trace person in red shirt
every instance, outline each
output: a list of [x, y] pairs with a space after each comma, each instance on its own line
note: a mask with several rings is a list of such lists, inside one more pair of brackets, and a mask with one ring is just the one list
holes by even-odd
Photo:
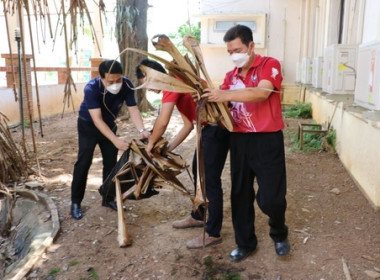
[[[194, 124], [196, 120], [196, 105], [190, 94], [179, 93], [166, 91], [163, 91], [162, 104], [159, 114], [156, 120], [147, 145], [145, 149], [148, 154], [152, 157], [151, 151], [154, 145], [160, 138], [164, 134], [169, 123], [174, 109], [176, 106], [183, 120], [183, 126], [176, 136], [174, 138], [168, 145], [168, 151], [174, 150], [179, 144], [183, 142], [190, 133], [194, 127]], [[143, 59], [139, 65], [144, 65], [154, 69], [163, 73], [167, 73], [161, 64], [153, 60], [147, 59]], [[138, 67], [136, 67], [136, 75], [140, 82], [143, 82], [144, 75]]]
[[[203, 248], [203, 245], [208, 246], [219, 244], [223, 241], [220, 232], [222, 227], [223, 213], [223, 194], [221, 176], [227, 156], [229, 148], [229, 131], [221, 128], [215, 124], [204, 124], [202, 127], [202, 150], [204, 162], [206, 193], [208, 201], [208, 214], [206, 228], [205, 244], [203, 244], [203, 234], [188, 241], [186, 245], [188, 249], [196, 249]], [[184, 125], [180, 131], [168, 146], [170, 152], [181, 143], [193, 129], [196, 118], [196, 104], [191, 95], [187, 94], [163, 91], [162, 106], [158, 117], [156, 121], [147, 146], [146, 150], [149, 154], [155, 142], [163, 135], [170, 120], [175, 105], [183, 118]], [[196, 211], [192, 211], [186, 218], [173, 222], [173, 228], [180, 229], [199, 227], [204, 227], [203, 219], [205, 212], [204, 207], [200, 206]], [[147, 66], [161, 72], [166, 73], [165, 69], [157, 62], [149, 59], [143, 59], [140, 64]], [[196, 161], [196, 154], [195, 152], [192, 167], [195, 183], [197, 174]], [[144, 78], [144, 74], [136, 67], [136, 76], [142, 83]]]
[[[227, 46], [227, 50], [236, 67], [226, 75], [221, 89], [206, 89], [203, 98], [207, 97], [209, 102], [228, 102], [231, 114], [234, 121], [234, 127], [230, 140], [231, 177], [232, 181], [231, 192], [231, 200], [232, 218], [237, 246], [230, 254], [231, 261], [241, 261], [254, 251], [257, 246], [254, 223], [255, 219], [254, 204], [255, 197], [260, 209], [269, 217], [270, 235], [273, 241], [277, 255], [284, 256], [290, 252], [290, 245], [288, 239], [288, 228], [285, 223], [285, 214], [287, 205], [286, 198], [287, 187], [283, 132], [284, 124], [282, 117], [280, 94], [282, 81], [281, 66], [278, 60], [270, 57], [263, 57], [254, 52], [254, 43], [251, 29], [243, 25], [236, 25], [228, 30], [223, 38]], [[259, 186], [256, 195], [253, 186], [255, 178]]]

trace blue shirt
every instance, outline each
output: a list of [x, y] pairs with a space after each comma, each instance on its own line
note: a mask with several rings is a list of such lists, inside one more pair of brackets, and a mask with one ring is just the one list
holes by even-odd
[[105, 90], [103, 83], [101, 81], [100, 77], [97, 78], [90, 80], [87, 84], [84, 89], [84, 99], [80, 105], [79, 114], [80, 117], [90, 122], [93, 122], [88, 110], [93, 109], [100, 108], [101, 110], [103, 121], [109, 125], [113, 126], [112, 125], [119, 112], [121, 108], [123, 103], [125, 102], [127, 106], [136, 106], [136, 102], [133, 88], [133, 84], [130, 80], [123, 76], [122, 86], [118, 94], [113, 94]]

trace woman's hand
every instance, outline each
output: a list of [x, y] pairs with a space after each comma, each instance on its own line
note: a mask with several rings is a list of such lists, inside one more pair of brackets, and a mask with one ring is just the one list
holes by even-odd
[[152, 142], [148, 142], [148, 143], [145, 148], [145, 150], [150, 158], [154, 157], [153, 156], [152, 151], [154, 144]]
[[144, 130], [141, 132], [140, 133], [140, 139], [149, 138], [150, 134], [148, 131]]

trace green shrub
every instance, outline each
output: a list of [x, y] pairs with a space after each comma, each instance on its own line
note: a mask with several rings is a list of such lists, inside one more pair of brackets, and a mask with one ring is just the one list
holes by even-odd
[[[335, 130], [329, 129], [326, 135], [316, 132], [312, 132], [304, 133], [303, 140], [303, 151], [309, 152], [316, 151], [320, 151], [335, 152], [336, 134]], [[294, 149], [300, 149], [300, 141], [298, 138], [298, 133], [292, 131], [289, 135], [293, 144]], [[320, 128], [316, 126], [306, 126], [308, 130], [319, 130]]]
[[336, 152], [335, 148], [336, 142], [336, 133], [335, 129], [331, 128], [328, 132], [325, 138], [324, 146], [325, 150], [330, 151], [335, 153]]
[[310, 103], [302, 103], [298, 101], [296, 101], [296, 104], [284, 108], [284, 113], [283, 113], [286, 118], [298, 118], [307, 119], [312, 117], [312, 104]]

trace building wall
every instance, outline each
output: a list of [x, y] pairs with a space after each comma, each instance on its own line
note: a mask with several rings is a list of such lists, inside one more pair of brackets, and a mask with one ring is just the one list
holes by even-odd
[[336, 151], [341, 161], [352, 177], [364, 195], [377, 210], [380, 210], [380, 176], [379, 169], [380, 149], [378, 148], [380, 141], [380, 112], [372, 112], [354, 104], [352, 95], [336, 95], [326, 94], [320, 91], [306, 89], [306, 102], [311, 102], [313, 110], [313, 118], [317, 123], [326, 125], [331, 122], [331, 127], [336, 133]]
[[[64, 85], [43, 85], [39, 86], [39, 96], [41, 112], [41, 117], [44, 118], [52, 115], [56, 115], [65, 112], [69, 112], [78, 111], [80, 104], [83, 99], [83, 90], [86, 83], [76, 83], [77, 92], [72, 88], [72, 94], [74, 106], [74, 110], [71, 102], [69, 107], [64, 107], [63, 99], [64, 95]], [[0, 107], [0, 112], [4, 114], [9, 120], [8, 124], [12, 125], [20, 123], [20, 117], [19, 102], [15, 101], [13, 90], [9, 88], [0, 88], [0, 94], [1, 98]], [[33, 102], [34, 106], [33, 110], [34, 114], [33, 119], [38, 121], [38, 108], [36, 92], [33, 86]], [[28, 113], [25, 111], [24, 115]]]
[[298, 59], [300, 50], [301, 19], [300, 14], [300, 10], [302, 6], [302, 0], [288, 0], [260, 1], [244, 0], [234, 1], [212, 0], [203, 0], [201, 7], [201, 47], [204, 54], [205, 62], [207, 68], [212, 79], [218, 84], [222, 81], [225, 73], [233, 68], [223, 40], [224, 32], [214, 32], [214, 25], [215, 19], [237, 20], [242, 21], [256, 17], [258, 15], [266, 15], [265, 24], [259, 28], [265, 28], [265, 32], [262, 43], [261, 35], [259, 40], [254, 32], [254, 40], [262, 44], [256, 44], [256, 52], [265, 55], [272, 56], [278, 59], [282, 64], [284, 76], [284, 85], [289, 85], [294, 84], [295, 78], [295, 66]]
[[[313, 58], [319, 56], [323, 56], [325, 48], [333, 44], [342, 44], [359, 45], [367, 42], [380, 41], [380, 2], [376, 0], [347, 0], [343, 2], [330, 0], [274, 0], [270, 1], [250, 0], [227, 1], [219, 0], [203, 0], [201, 8], [202, 39], [201, 44], [204, 53], [206, 66], [212, 78], [219, 84], [223, 79], [225, 72], [233, 68], [222, 40], [215, 41], [213, 25], [217, 18], [252, 18], [258, 14], [266, 14], [266, 20], [265, 45], [261, 48], [256, 48], [257, 53], [274, 57], [280, 60], [282, 64], [284, 78], [282, 103], [287, 104], [292, 103], [296, 100], [312, 103], [313, 118], [317, 123], [326, 125], [331, 122], [331, 127], [336, 131], [336, 150], [340, 159], [365, 196], [376, 209], [380, 209], [380, 175], [378, 168], [380, 153], [379, 145], [380, 141], [380, 111], [372, 111], [362, 107], [355, 103], [355, 94], [351, 91], [349, 95], [344, 92], [327, 94], [319, 88], [312, 88], [311, 84], [302, 84], [298, 82], [299, 73], [297, 67], [304, 58]], [[344, 64], [339, 71], [347, 68]], [[353, 68], [356, 76], [360, 74]]]

